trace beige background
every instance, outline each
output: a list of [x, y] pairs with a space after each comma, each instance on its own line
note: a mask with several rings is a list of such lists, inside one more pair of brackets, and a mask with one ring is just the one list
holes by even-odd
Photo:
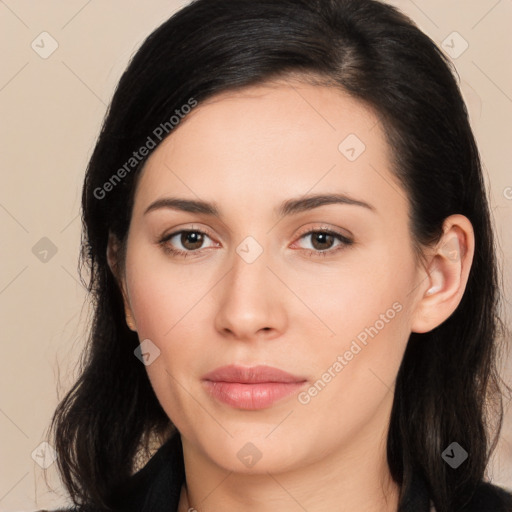
[[[185, 2], [172, 1], [82, 0], [54, 1], [0, 0], [0, 32], [3, 41], [0, 74], [1, 163], [0, 208], [1, 243], [0, 294], [2, 341], [0, 404], [0, 511], [28, 511], [67, 503], [64, 490], [60, 487], [55, 463], [48, 468], [49, 483], [54, 484], [55, 494], [46, 489], [42, 468], [31, 458], [33, 453], [46, 438], [46, 429], [55, 406], [76, 375], [76, 362], [86, 331], [88, 308], [83, 305], [86, 293], [78, 280], [77, 263], [80, 234], [80, 195], [84, 171], [114, 87], [128, 61], [143, 39]], [[511, 325], [512, 269], [512, 174], [510, 169], [512, 134], [512, 67], [509, 60], [512, 53], [512, 0], [397, 0], [389, 2], [405, 10], [426, 33], [453, 55], [485, 166], [498, 234], [507, 302], [507, 324]], [[490, 470], [491, 481], [512, 488], [512, 412], [509, 408], [503, 434]], [[40, 33], [47, 31], [59, 47], [45, 59], [39, 55], [51, 49], [51, 37]], [[50, 242], [39, 242], [44, 236], [50, 240], [58, 252], [40, 253]], [[506, 380], [512, 385], [511, 361], [504, 362]]]

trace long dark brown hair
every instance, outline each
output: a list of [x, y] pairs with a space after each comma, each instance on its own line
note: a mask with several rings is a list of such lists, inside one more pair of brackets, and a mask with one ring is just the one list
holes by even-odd
[[[75, 505], [87, 503], [108, 510], [115, 500], [115, 489], [133, 475], [139, 455], [149, 454], [150, 443], [161, 443], [176, 430], [155, 396], [144, 366], [133, 354], [140, 340], [126, 325], [120, 288], [105, 259], [109, 232], [124, 242], [128, 233], [137, 176], [148, 156], [133, 164], [133, 152], [147, 144], [149, 135], [158, 143], [154, 130], [163, 125], [172, 136], [171, 117], [192, 99], [199, 103], [215, 94], [294, 74], [319, 84], [335, 86], [372, 108], [382, 123], [395, 158], [392, 166], [410, 201], [412, 239], [418, 248], [438, 241], [445, 217], [458, 212], [471, 220], [476, 240], [475, 253], [465, 293], [456, 311], [431, 333], [411, 334], [397, 377], [387, 445], [387, 456], [392, 478], [400, 485], [402, 498], [408, 490], [415, 470], [424, 477], [437, 512], [451, 512], [463, 507], [482, 478], [501, 431], [505, 385], [498, 373], [500, 339], [505, 339], [503, 325], [498, 318], [500, 285], [491, 220], [477, 147], [451, 64], [434, 43], [397, 9], [374, 0], [195, 0], [176, 13], [149, 36], [132, 59], [115, 92], [87, 170], [82, 197], [83, 236], [80, 268], [88, 273], [88, 287], [94, 303], [93, 325], [81, 362], [80, 377], [57, 407], [51, 426], [59, 470]], [[455, 471], [442, 460], [442, 451], [455, 440], [470, 454], [466, 462]]]

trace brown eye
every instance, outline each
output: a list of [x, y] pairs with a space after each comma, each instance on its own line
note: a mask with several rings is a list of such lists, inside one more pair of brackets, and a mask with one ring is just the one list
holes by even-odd
[[209, 246], [204, 244], [207, 239], [211, 240], [211, 237], [206, 233], [199, 230], [182, 230], [166, 235], [161, 239], [159, 240], [159, 244], [163, 247], [164, 251], [173, 255], [185, 257], [195, 255], [200, 255], [204, 249], [207, 249], [219, 245], [212, 242]]
[[350, 239], [339, 233], [328, 230], [320, 230], [310, 230], [302, 235], [299, 240], [309, 240], [309, 247], [301, 247], [308, 251], [309, 255], [314, 256], [324, 256], [331, 255], [338, 251], [343, 249], [353, 244], [353, 240]]
[[334, 242], [335, 238], [331, 235], [327, 233], [321, 232], [316, 232], [311, 234], [312, 245], [315, 249], [319, 250], [323, 250], [331, 248]]
[[200, 232], [196, 231], [181, 231], [180, 241], [182, 245], [185, 249], [191, 250], [195, 250], [200, 248], [204, 241], [204, 234]]

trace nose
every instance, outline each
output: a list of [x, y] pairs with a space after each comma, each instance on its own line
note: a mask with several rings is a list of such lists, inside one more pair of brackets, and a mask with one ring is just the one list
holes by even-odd
[[250, 257], [243, 251], [245, 247], [241, 244], [238, 252], [234, 252], [232, 260], [232, 267], [217, 288], [215, 326], [218, 332], [225, 336], [246, 341], [258, 339], [273, 339], [285, 331], [287, 322], [286, 305], [288, 299], [286, 288], [278, 277], [270, 258], [268, 252], [264, 250], [253, 260], [254, 254]]

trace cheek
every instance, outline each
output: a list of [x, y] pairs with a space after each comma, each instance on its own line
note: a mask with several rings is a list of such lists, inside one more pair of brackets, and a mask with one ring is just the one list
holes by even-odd
[[171, 262], [164, 252], [144, 245], [134, 246], [131, 250], [129, 245], [126, 261], [126, 279], [131, 308], [136, 320], [139, 336], [157, 340], [167, 337], [178, 322], [183, 321], [192, 310], [204, 292], [203, 277], [200, 272], [192, 273], [193, 265], [180, 266]]
[[[200, 362], [200, 353], [194, 341], [202, 338], [195, 330], [197, 326], [194, 307], [200, 298], [200, 289], [194, 287], [193, 283], [176, 270], [170, 276], [170, 270], [156, 264], [148, 264], [149, 260], [132, 255], [130, 263], [127, 258], [127, 283], [131, 306], [137, 326], [139, 341], [148, 339], [158, 348], [159, 354], [146, 368], [151, 385], [160, 403], [175, 425], [180, 429], [187, 430], [187, 418], [197, 416], [198, 411], [193, 408], [195, 403], [187, 401], [188, 394], [183, 392], [200, 372], [196, 365]], [[198, 330], [204, 330], [205, 326], [201, 325]], [[131, 271], [128, 264], [132, 264]]]
[[[127, 252], [126, 267], [126, 279], [131, 308], [134, 316], [140, 341], [148, 339], [159, 349], [160, 355], [146, 369], [157, 395], [162, 398], [169, 393], [173, 385], [173, 376], [180, 382], [201, 374], [203, 362], [200, 356], [204, 353], [205, 347], [200, 344], [211, 327], [212, 318], [206, 314], [203, 308], [209, 304], [208, 293], [215, 281], [208, 278], [207, 269], [192, 265], [179, 265], [171, 263], [165, 255], [156, 253], [156, 251], [133, 247], [132, 253]], [[166, 398], [167, 403], [176, 394], [172, 394]]]
[[[318, 266], [313, 273], [310, 267], [301, 268], [294, 274], [290, 271], [286, 276], [287, 282], [292, 283], [294, 292], [315, 315], [302, 315], [318, 328], [320, 319], [325, 327], [318, 331], [319, 336], [339, 338], [340, 342], [353, 337], [375, 323], [381, 328], [384, 320], [387, 332], [391, 322], [395, 327], [408, 319], [407, 311], [416, 274], [412, 253], [400, 247], [380, 242], [376, 242], [369, 246], [347, 253], [336, 266], [332, 265]], [[294, 321], [301, 322], [299, 317]], [[401, 310], [399, 315], [397, 309]]]
[[[412, 254], [388, 245], [372, 252], [367, 258], [362, 254], [352, 264], [329, 279], [317, 274], [315, 279], [311, 278], [303, 283], [300, 293], [308, 299], [307, 303], [329, 329], [323, 329], [325, 342], [315, 344], [315, 357], [312, 361], [317, 376], [323, 381], [329, 381], [329, 372], [336, 375], [335, 384], [329, 386], [332, 392], [325, 394], [324, 400], [341, 400], [353, 407], [358, 408], [387, 392], [387, 386], [391, 387], [396, 376], [410, 334], [412, 289], [416, 273]], [[311, 315], [311, 325], [318, 320]]]

